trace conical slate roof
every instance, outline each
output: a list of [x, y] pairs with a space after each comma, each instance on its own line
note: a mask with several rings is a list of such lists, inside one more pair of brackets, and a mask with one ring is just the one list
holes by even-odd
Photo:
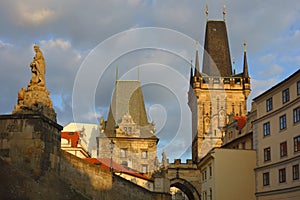
[[106, 125], [104, 133], [108, 136], [114, 136], [114, 131], [117, 125], [120, 121], [124, 115], [128, 113], [132, 118], [135, 124], [141, 127], [148, 127], [149, 123], [147, 117], [143, 96], [140, 84], [140, 82], [136, 80], [117, 80], [116, 82], [115, 89], [113, 95]]
[[232, 68], [230, 56], [230, 52], [228, 39], [225, 21], [214, 21], [208, 20], [206, 26], [205, 40], [204, 49], [205, 49], [203, 57], [203, 73], [209, 76], [215, 76], [228, 77], [232, 75]]

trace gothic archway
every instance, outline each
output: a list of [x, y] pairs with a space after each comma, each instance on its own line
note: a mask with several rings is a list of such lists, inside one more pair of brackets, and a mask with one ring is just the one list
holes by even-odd
[[179, 189], [186, 194], [186, 195], [189, 199], [190, 200], [199, 200], [201, 199], [199, 194], [195, 187], [190, 183], [187, 180], [179, 178], [175, 178], [170, 180], [170, 187], [175, 187]]

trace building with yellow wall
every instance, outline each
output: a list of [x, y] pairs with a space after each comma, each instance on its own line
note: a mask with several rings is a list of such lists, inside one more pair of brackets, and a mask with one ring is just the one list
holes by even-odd
[[256, 195], [258, 200], [273, 199], [299, 199], [300, 195], [299, 164], [300, 166], [300, 69], [298, 71], [254, 99], [254, 102], [257, 108], [257, 118], [253, 123], [253, 128], [254, 140], [256, 144], [257, 156], [255, 174], [256, 172]]
[[201, 172], [201, 187], [202, 195], [201, 193], [202, 200], [214, 200], [219, 199], [242, 200], [240, 199], [255, 200], [255, 176], [254, 172], [255, 164], [255, 150], [242, 150], [219, 148], [214, 148], [202, 159], [198, 165], [198, 167]]

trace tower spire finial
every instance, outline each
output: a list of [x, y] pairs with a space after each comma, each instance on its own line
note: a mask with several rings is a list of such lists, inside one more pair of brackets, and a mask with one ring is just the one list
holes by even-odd
[[248, 78], [249, 77], [248, 66], [247, 62], [246, 47], [246, 42], [245, 40], [243, 46], [244, 44], [244, 57], [243, 70], [243, 74], [245, 78]]
[[208, 9], [208, 4], [206, 4], [206, 21], [208, 21], [208, 12], [209, 14]]
[[225, 18], [226, 14], [226, 5], [223, 5], [223, 19], [225, 22], [226, 16]]
[[196, 41], [196, 52], [195, 67], [195, 71], [194, 75], [197, 77], [200, 77], [201, 76], [200, 71], [199, 65], [198, 50], [198, 41]]
[[244, 52], [246, 52], [246, 47], [247, 43], [246, 45], [246, 40], [244, 40], [244, 45], [243, 43], [244, 47]]

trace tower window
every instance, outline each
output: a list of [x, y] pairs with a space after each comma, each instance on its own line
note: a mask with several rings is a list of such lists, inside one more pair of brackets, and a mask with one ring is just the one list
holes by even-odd
[[147, 173], [148, 171], [148, 165], [142, 165], [142, 173]]
[[126, 158], [127, 156], [127, 149], [120, 149], [120, 157], [122, 158]]
[[148, 152], [145, 150], [143, 150], [141, 154], [141, 156], [143, 159], [147, 159], [148, 157]]

